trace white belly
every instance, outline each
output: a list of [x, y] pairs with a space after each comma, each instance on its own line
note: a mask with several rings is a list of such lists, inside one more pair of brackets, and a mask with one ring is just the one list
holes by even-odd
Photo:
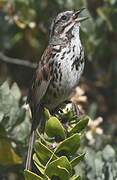
[[[59, 64], [60, 62], [60, 66], [59, 69], [57, 65], [54, 66], [54, 71], [53, 69], [54, 75], [56, 70], [58, 75], [58, 76], [56, 79], [55, 85], [53, 86], [51, 82], [50, 85], [48, 89], [48, 95], [43, 99], [45, 99], [44, 101], [46, 105], [49, 109], [53, 109], [59, 105], [66, 100], [67, 100], [70, 94], [74, 88], [78, 85], [79, 81], [80, 78], [84, 68], [84, 63], [80, 64], [79, 63], [78, 70], [75, 66], [72, 68], [73, 63], [75, 59], [80, 57], [80, 49], [81, 45], [79, 42], [79, 47], [77, 46], [75, 46], [74, 51], [72, 47], [71, 49], [69, 46], [62, 50], [62, 53], [59, 53], [56, 60], [56, 57], [55, 59], [55, 63]], [[60, 79], [60, 74], [62, 74], [61, 78]], [[64, 58], [62, 58], [63, 56], [64, 54]], [[83, 59], [83, 56], [82, 57]]]

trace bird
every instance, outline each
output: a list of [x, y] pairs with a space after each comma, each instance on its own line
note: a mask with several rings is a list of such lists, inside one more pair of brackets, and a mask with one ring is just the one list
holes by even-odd
[[43, 124], [43, 113], [45, 106], [50, 112], [55, 109], [61, 104], [68, 99], [69, 95], [78, 84], [81, 76], [83, 72], [85, 62], [84, 57], [84, 49], [81, 42], [80, 37], [80, 28], [81, 22], [85, 21], [89, 17], [79, 17], [80, 13], [86, 8], [82, 8], [79, 10], [69, 10], [59, 13], [53, 20], [50, 27], [50, 33], [48, 45], [43, 54], [38, 64], [36, 69], [32, 80], [32, 84], [29, 90], [27, 101], [30, 107], [32, 115], [32, 121], [31, 132], [29, 140], [29, 144], [26, 163], [25, 169], [30, 170], [31, 168], [31, 159], [33, 148], [35, 134], [35, 130], [39, 127], [41, 132]]

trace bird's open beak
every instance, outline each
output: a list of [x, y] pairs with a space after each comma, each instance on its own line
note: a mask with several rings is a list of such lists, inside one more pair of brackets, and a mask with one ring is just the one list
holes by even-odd
[[74, 12], [73, 19], [77, 22], [82, 22], [88, 19], [90, 17], [78, 17], [79, 15], [85, 8], [83, 8], [79, 10]]

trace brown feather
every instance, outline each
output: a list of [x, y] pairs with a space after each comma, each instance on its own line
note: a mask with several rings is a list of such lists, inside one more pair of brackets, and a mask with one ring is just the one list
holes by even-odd
[[49, 64], [51, 59], [51, 56], [53, 51], [51, 46], [48, 46], [44, 52], [37, 68], [35, 74], [33, 78], [33, 81], [31, 89], [29, 91], [28, 98], [28, 102], [30, 105], [31, 106], [35, 104], [38, 104], [41, 100], [45, 94], [49, 84], [52, 77], [51, 71], [52, 73], [52, 71]]

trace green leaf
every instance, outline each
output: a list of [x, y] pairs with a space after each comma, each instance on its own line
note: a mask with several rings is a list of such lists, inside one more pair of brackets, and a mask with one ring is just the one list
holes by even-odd
[[21, 164], [22, 163], [22, 159], [17, 155], [11, 145], [11, 143], [7, 137], [4, 138], [3, 136], [1, 139], [0, 137], [0, 165], [4, 165], [2, 166], [7, 165]]
[[59, 117], [62, 119], [66, 119], [64, 120], [70, 121], [74, 118], [74, 114], [73, 107], [71, 103], [70, 103], [66, 105], [64, 109], [61, 109], [60, 113], [59, 111]]
[[42, 174], [44, 174], [44, 169], [46, 168], [42, 165], [37, 156], [36, 153], [34, 153], [33, 158], [34, 163], [38, 169], [41, 173]]
[[52, 161], [52, 162], [48, 164], [47, 169], [46, 167], [45, 172], [51, 179], [53, 177], [51, 176], [56, 176], [60, 178], [62, 180], [68, 180], [70, 176], [71, 172], [72, 174], [72, 169], [70, 163], [66, 157], [64, 156], [61, 157], [57, 159], [58, 160]]
[[81, 131], [85, 129], [89, 121], [89, 117], [88, 116], [84, 116], [80, 118], [82, 119], [70, 130], [69, 135], [76, 133], [80, 133]]
[[24, 170], [24, 172], [25, 180], [43, 180], [41, 177], [34, 173], [28, 170]]
[[73, 177], [69, 179], [71, 180], [81, 180], [81, 177], [79, 176], [73, 176]]
[[57, 159], [57, 156], [54, 154], [53, 153], [51, 150], [39, 141], [36, 141], [34, 148], [37, 155], [37, 156], [43, 165], [47, 165], [46, 164], [51, 157], [52, 157], [52, 161], [53, 160]]
[[75, 167], [82, 159], [83, 161], [83, 159], [85, 155], [85, 153], [82, 154], [78, 156], [72, 160], [71, 160], [70, 164], [71, 162], [72, 167]]
[[56, 153], [66, 153], [67, 156], [72, 155], [77, 151], [80, 146], [80, 135], [77, 133], [75, 134], [61, 142], [59, 144], [56, 150]]
[[46, 134], [50, 137], [58, 137], [58, 136], [62, 138], [63, 139], [65, 139], [65, 133], [64, 129], [62, 125], [58, 119], [55, 117], [54, 116], [50, 117], [50, 118], [46, 123], [45, 130]]
[[51, 116], [51, 115], [48, 109], [46, 108], [44, 108], [44, 116], [46, 120], [47, 121]]

